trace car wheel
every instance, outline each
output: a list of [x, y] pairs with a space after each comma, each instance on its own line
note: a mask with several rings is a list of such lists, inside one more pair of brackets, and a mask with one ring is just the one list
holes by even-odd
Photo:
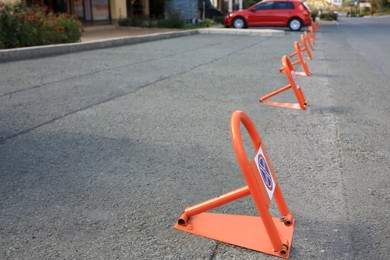
[[233, 27], [236, 28], [241, 29], [246, 27], [246, 23], [244, 19], [240, 17], [238, 17], [234, 19], [233, 22]]
[[289, 21], [289, 26], [290, 30], [294, 31], [298, 31], [300, 30], [302, 26], [302, 22], [301, 20], [297, 18], [294, 18]]

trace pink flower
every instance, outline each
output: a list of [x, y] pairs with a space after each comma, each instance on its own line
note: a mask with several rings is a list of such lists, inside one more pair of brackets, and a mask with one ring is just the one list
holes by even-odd
[[4, 7], [4, 3], [0, 3], [0, 8]]

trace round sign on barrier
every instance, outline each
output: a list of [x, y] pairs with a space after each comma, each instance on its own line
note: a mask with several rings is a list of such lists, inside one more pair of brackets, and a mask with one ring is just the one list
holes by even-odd
[[297, 80], [296, 75], [294, 71], [291, 71], [291, 75], [297, 88], [298, 88], [299, 90], [300, 86], [298, 79]]
[[263, 151], [261, 147], [260, 148], [255, 158], [255, 163], [260, 174], [262, 180], [265, 187], [270, 200], [272, 200], [273, 195], [275, 188], [275, 182], [272, 176], [272, 174], [269, 167]]
[[272, 190], [273, 189], [273, 185], [272, 176], [270, 172], [264, 157], [261, 155], [259, 155], [258, 160], [259, 167], [260, 169], [260, 173], [263, 181], [265, 185], [268, 190]]

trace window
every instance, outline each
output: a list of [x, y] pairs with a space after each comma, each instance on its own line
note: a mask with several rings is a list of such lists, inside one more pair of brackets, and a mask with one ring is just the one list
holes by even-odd
[[256, 11], [265, 10], [272, 10], [273, 8], [273, 4], [275, 3], [271, 2], [265, 2], [267, 3], [260, 4], [256, 6], [255, 5], [255, 9]]
[[274, 5], [274, 9], [294, 9], [294, 4], [290, 2], [275, 2]]

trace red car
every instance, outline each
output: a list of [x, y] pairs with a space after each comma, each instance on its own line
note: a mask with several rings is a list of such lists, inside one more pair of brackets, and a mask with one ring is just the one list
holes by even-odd
[[225, 27], [243, 28], [260, 26], [283, 27], [289, 27], [293, 31], [299, 31], [304, 26], [310, 25], [312, 21], [310, 9], [300, 0], [264, 0], [254, 5], [247, 9], [230, 12], [224, 19], [224, 23]]

